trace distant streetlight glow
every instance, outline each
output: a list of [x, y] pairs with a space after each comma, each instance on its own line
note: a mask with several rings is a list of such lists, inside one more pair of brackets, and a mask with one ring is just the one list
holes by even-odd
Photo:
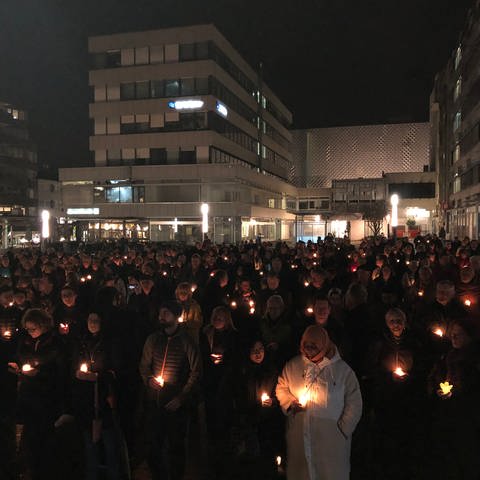
[[42, 222], [42, 238], [47, 239], [49, 238], [50, 234], [49, 222], [50, 218], [50, 212], [47, 210], [43, 210], [41, 214]]
[[398, 211], [399, 197], [397, 194], [393, 194], [390, 198], [390, 202], [392, 207], [391, 219], [391, 223], [392, 227], [397, 227], [398, 225]]
[[208, 220], [209, 206], [206, 202], [201, 205], [202, 221], [202, 231], [204, 234], [208, 233]]

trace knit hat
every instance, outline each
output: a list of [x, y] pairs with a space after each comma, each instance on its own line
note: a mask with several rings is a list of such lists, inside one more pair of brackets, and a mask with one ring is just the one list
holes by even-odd
[[327, 332], [322, 326], [318, 325], [312, 325], [307, 328], [304, 333], [301, 340], [300, 350], [305, 356], [304, 347], [305, 343], [313, 343], [317, 348], [320, 352], [313, 358], [310, 360], [316, 363], [316, 362], [322, 359], [326, 356], [328, 358], [332, 358], [335, 353], [335, 346], [332, 341], [331, 341]]
[[169, 311], [176, 317], [180, 317], [181, 313], [182, 314], [183, 310], [182, 306], [177, 302], [174, 300], [167, 300], [169, 301], [165, 301], [160, 305], [160, 309], [165, 309]]

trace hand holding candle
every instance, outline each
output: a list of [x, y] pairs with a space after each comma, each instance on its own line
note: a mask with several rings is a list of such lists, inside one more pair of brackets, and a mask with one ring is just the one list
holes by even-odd
[[83, 373], [87, 373], [88, 371], [88, 365], [86, 363], [82, 363], [80, 366], [80, 371]]
[[263, 407], [270, 407], [272, 404], [272, 400], [269, 395], [265, 392], [261, 394], [261, 402]]
[[223, 357], [223, 355], [221, 354], [217, 354], [213, 353], [210, 355], [212, 360], [215, 365], [222, 363]]
[[401, 379], [405, 378], [408, 374], [400, 367], [397, 367], [393, 372], [394, 376], [400, 379]]
[[437, 390], [438, 395], [443, 398], [447, 398], [451, 397], [452, 393], [453, 385], [447, 381], [439, 383], [439, 390]]
[[164, 376], [160, 375], [156, 377], [155, 376], [155, 380], [157, 384], [161, 387], [163, 387], [165, 382], [163, 377]]

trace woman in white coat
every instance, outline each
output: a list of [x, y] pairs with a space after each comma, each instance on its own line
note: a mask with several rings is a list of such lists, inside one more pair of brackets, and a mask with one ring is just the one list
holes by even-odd
[[362, 400], [358, 381], [353, 371], [340, 357], [336, 347], [331, 341], [325, 329], [318, 325], [307, 327], [301, 341], [301, 354], [288, 362], [279, 378], [276, 393], [283, 411], [287, 416], [287, 480], [348, 480], [350, 472], [350, 456], [351, 436], [361, 416], [362, 410]]

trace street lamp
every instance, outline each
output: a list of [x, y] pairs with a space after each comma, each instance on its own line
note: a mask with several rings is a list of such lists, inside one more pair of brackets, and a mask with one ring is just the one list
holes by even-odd
[[396, 238], [396, 229], [398, 225], [398, 211], [399, 197], [397, 194], [393, 194], [390, 198], [391, 207], [392, 207], [391, 217], [391, 221], [392, 231], [394, 239]]
[[50, 218], [50, 212], [47, 210], [43, 210], [41, 214], [42, 222], [42, 238], [47, 240], [50, 236], [50, 228], [49, 224]]
[[203, 235], [208, 233], [208, 220], [209, 206], [207, 203], [203, 203], [201, 206], [202, 220], [202, 231]]

